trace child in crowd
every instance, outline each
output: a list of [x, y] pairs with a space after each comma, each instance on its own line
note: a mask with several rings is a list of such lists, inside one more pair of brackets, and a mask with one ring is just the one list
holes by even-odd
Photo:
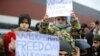
[[[70, 24], [68, 24], [67, 19], [67, 17], [65, 16], [59, 16], [54, 18], [54, 23], [53, 24], [49, 26], [49, 22], [48, 21], [49, 17], [46, 15], [45, 15], [43, 20], [42, 21], [41, 23], [40, 21], [40, 30], [39, 28], [40, 32], [41, 33], [42, 33], [54, 35], [58, 36], [61, 40], [65, 40], [68, 41], [68, 42], [71, 46], [73, 49], [74, 51], [75, 47], [75, 43], [73, 38], [71, 34], [71, 28], [72, 28]], [[75, 29], [80, 29], [79, 25], [80, 27], [80, 25], [77, 21], [74, 26], [75, 26]], [[74, 19], [76, 18], [72, 18]], [[75, 20], [73, 20], [73, 21], [74, 21]], [[77, 25], [77, 26], [76, 27], [76, 25]]]
[[19, 17], [18, 28], [12, 30], [14, 31], [10, 32], [9, 32], [5, 34], [4, 39], [4, 44], [6, 55], [7, 56], [15, 56], [15, 41], [16, 37], [15, 32], [22, 31], [29, 32], [33, 31], [29, 29], [31, 24], [31, 17], [27, 14], [21, 14]]

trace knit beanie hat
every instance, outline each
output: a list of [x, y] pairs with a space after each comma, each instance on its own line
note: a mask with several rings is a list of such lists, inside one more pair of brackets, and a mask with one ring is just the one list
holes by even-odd
[[100, 41], [100, 35], [95, 35], [93, 39], [93, 40], [98, 41]]
[[18, 25], [19, 25], [19, 27], [21, 22], [22, 24], [23, 20], [27, 19], [28, 21], [29, 26], [30, 28], [31, 20], [31, 16], [30, 18], [29, 14], [22, 14], [19, 16], [19, 20]]

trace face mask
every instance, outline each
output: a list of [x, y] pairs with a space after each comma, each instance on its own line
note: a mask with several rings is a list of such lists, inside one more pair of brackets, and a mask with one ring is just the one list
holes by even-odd
[[64, 24], [57, 23], [56, 26], [60, 28], [63, 28], [68, 27], [66, 26], [68, 25]]

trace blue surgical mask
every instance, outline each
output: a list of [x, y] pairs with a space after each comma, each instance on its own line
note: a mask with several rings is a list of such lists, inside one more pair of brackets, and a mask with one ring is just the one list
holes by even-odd
[[56, 24], [55, 25], [60, 28], [64, 28], [68, 26], [66, 24], [62, 24], [58, 23]]

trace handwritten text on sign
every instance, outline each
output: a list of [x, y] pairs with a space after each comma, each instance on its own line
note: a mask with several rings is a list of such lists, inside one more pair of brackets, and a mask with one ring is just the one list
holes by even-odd
[[47, 0], [47, 7], [46, 12], [49, 17], [63, 16], [70, 16], [70, 12], [71, 14], [73, 9], [72, 2], [72, 0]]
[[16, 56], [59, 56], [59, 41], [58, 37], [54, 36], [46, 35], [37, 33], [29, 32], [18, 32], [20, 33], [16, 33], [16, 39], [17, 37], [16, 42]]

